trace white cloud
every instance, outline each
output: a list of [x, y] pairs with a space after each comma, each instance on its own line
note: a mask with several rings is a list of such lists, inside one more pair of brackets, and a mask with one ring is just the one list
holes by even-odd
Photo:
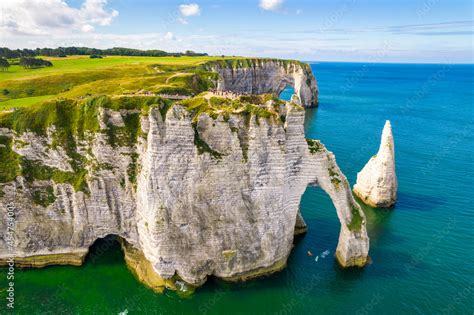
[[[383, 46], [387, 39], [397, 43], [397, 49], [389, 49], [385, 55], [380, 57], [380, 62], [396, 62], [400, 60], [414, 62], [445, 62], [440, 53], [448, 53], [452, 62], [467, 62], [472, 63], [472, 54], [469, 40], [464, 41], [454, 48], [447, 44], [438, 49], [430, 36], [408, 42], [399, 40], [399, 36], [391, 38], [389, 33], [384, 33], [377, 37], [367, 37], [365, 32], [350, 33], [345, 30], [335, 33], [326, 34], [290, 32], [274, 32], [270, 30], [243, 34], [200, 34], [180, 36], [174, 40], [165, 40], [166, 32], [160, 33], [110, 34], [104, 33], [87, 33], [81, 32], [60, 34], [53, 36], [3, 36], [1, 44], [13, 49], [20, 48], [83, 46], [99, 48], [126, 47], [141, 49], [162, 49], [170, 52], [192, 50], [218, 56], [223, 54], [227, 55], [273, 57], [309, 60], [371, 61], [387, 48]], [[418, 49], [417, 54], [413, 53], [414, 49]], [[423, 59], [419, 57], [422, 53]]]
[[2, 0], [0, 4], [0, 10], [2, 13], [2, 20], [0, 23], [0, 34], [5, 35], [11, 34], [16, 35], [34, 35], [59, 34], [73, 31], [92, 32], [94, 29], [94, 25], [105, 26], [111, 24], [114, 18], [118, 16], [119, 11], [107, 9], [107, 0], [84, 0], [80, 8], [76, 8], [70, 7], [64, 0]]
[[303, 13], [303, 10], [299, 9], [296, 10], [296, 15], [299, 15]]
[[259, 5], [262, 9], [272, 11], [279, 9], [282, 5], [284, 1], [285, 0], [260, 0], [260, 4]]
[[189, 23], [186, 19], [179, 17], [177, 20], [178, 22], [184, 25], [190, 24]]
[[94, 27], [92, 25], [88, 24], [84, 25], [83, 25], [81, 29], [83, 32], [88, 33], [92, 32], [94, 31]]
[[107, 0], [85, 0], [81, 7], [80, 12], [82, 19], [90, 22], [91, 23], [97, 24], [102, 26], [106, 26], [111, 24], [113, 19], [119, 15], [118, 11], [114, 9], [108, 12], [107, 12], [105, 8], [107, 4]]
[[200, 9], [199, 5], [195, 3], [190, 3], [192, 4], [183, 4], [179, 6], [179, 9], [182, 15], [186, 17], [200, 15]]
[[163, 39], [168, 40], [175, 40], [175, 37], [173, 33], [172, 32], [168, 32], [164, 35]]

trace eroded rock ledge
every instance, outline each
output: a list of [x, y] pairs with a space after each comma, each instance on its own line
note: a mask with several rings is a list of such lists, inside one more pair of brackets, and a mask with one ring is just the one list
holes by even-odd
[[[62, 100], [31, 109], [20, 110], [0, 117], [0, 135], [2, 156], [0, 214], [6, 219], [6, 203], [15, 203], [16, 240], [13, 252], [9, 252], [4, 237], [0, 238], [0, 264], [12, 255], [25, 265], [38, 267], [58, 263], [79, 264], [84, 257], [74, 253], [85, 253], [94, 241], [107, 235], [115, 235], [123, 238], [127, 264], [141, 280], [158, 292], [165, 287], [175, 289], [178, 280], [193, 286], [202, 285], [210, 275], [231, 281], [243, 280], [280, 270], [285, 266], [292, 247], [300, 199], [308, 185], [318, 185], [330, 195], [342, 225], [336, 255], [338, 261], [343, 267], [362, 266], [366, 263], [369, 247], [364, 214], [353, 198], [346, 178], [337, 166], [334, 156], [318, 140], [305, 140], [303, 127], [305, 111], [295, 102], [283, 102], [267, 97], [245, 97], [238, 102], [225, 100], [196, 98], [177, 104], [155, 97], [134, 97], [106, 98], [102, 97], [83, 101]], [[40, 123], [32, 117], [50, 117], [47, 122]], [[6, 231], [5, 220], [1, 220], [1, 231]]]

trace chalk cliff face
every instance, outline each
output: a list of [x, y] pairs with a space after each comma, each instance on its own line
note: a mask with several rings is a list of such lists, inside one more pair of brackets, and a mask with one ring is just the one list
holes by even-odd
[[357, 182], [354, 186], [353, 191], [363, 202], [373, 207], [391, 207], [396, 203], [397, 189], [398, 185], [395, 170], [395, 159], [394, 144], [391, 125], [389, 121], [386, 121], [383, 131], [379, 150], [377, 154], [372, 157], [357, 176]]
[[[353, 199], [346, 179], [337, 166], [334, 156], [317, 141], [305, 141], [303, 129], [304, 109], [288, 102], [280, 113], [286, 120], [231, 115], [227, 121], [220, 115], [216, 120], [203, 113], [194, 124], [189, 112], [179, 105], [174, 106], [163, 116], [159, 109], [155, 108], [141, 118], [142, 135], [134, 146], [112, 146], [105, 132], [96, 132], [76, 149], [88, 158], [87, 192], [77, 191], [68, 183], [57, 183], [52, 180], [28, 180], [19, 175], [14, 181], [2, 184], [1, 212], [5, 218], [6, 203], [13, 202], [16, 208], [16, 241], [13, 253], [9, 252], [3, 237], [0, 241], [0, 259], [15, 256], [21, 266], [42, 266], [55, 263], [80, 264], [90, 245], [97, 239], [110, 234], [117, 235], [126, 241], [127, 247], [143, 253], [142, 263], [150, 264], [160, 279], [169, 279], [176, 275], [190, 284], [201, 285], [210, 274], [228, 280], [245, 279], [284, 268], [291, 250], [300, 199], [308, 184], [321, 186], [332, 198], [342, 226], [336, 256], [342, 266], [361, 266], [365, 264], [368, 252], [368, 241], [363, 213]], [[70, 166], [63, 148], [51, 146], [55, 129], [51, 128], [46, 138], [27, 132], [19, 135], [3, 129], [3, 136], [11, 137], [16, 144], [13, 149], [24, 158], [55, 170], [69, 171]], [[115, 111], [100, 108], [100, 128], [104, 131], [108, 123], [120, 128], [128, 116], [137, 113], [129, 110]], [[49, 193], [53, 196], [51, 203], [41, 205], [34, 201], [34, 195]], [[137, 184], [131, 182], [130, 163], [137, 163]], [[206, 152], [202, 152], [196, 143], [206, 143]], [[7, 230], [2, 219], [2, 231]]]
[[[181, 280], [193, 285], [202, 285], [210, 274], [229, 281], [244, 280], [283, 269], [292, 247], [294, 235], [306, 227], [299, 211], [300, 198], [308, 185], [317, 185], [327, 192], [333, 201], [341, 226], [336, 258], [343, 267], [366, 265], [369, 247], [364, 214], [353, 198], [346, 178], [337, 166], [334, 155], [317, 140], [307, 140], [304, 136], [304, 113], [299, 99], [296, 95], [291, 102], [281, 103], [273, 100], [224, 113], [220, 110], [210, 113], [151, 97], [118, 97], [84, 102], [64, 100], [53, 106], [40, 107], [41, 113], [18, 111], [0, 118], [0, 155], [7, 166], [0, 169], [0, 266], [10, 257], [15, 257], [17, 265], [39, 267], [54, 264], [80, 265], [93, 242], [108, 235], [116, 235], [122, 241], [126, 262], [139, 279], [157, 291], [167, 287], [176, 289]], [[14, 245], [10, 246], [7, 232], [7, 211], [14, 205]], [[41, 117], [48, 117], [49, 125], [37, 126]], [[134, 108], [137, 99], [144, 103]]]
[[[61, 147], [54, 146], [56, 127], [49, 128], [46, 136], [28, 132], [20, 134], [4, 129], [0, 130], [0, 137], [10, 138], [13, 145], [13, 150], [25, 161], [31, 164], [32, 169], [24, 172], [23, 176], [19, 176], [13, 181], [1, 184], [0, 204], [2, 217], [1, 226], [3, 235], [0, 239], [0, 260], [13, 256], [17, 258], [17, 265], [30, 266], [43, 266], [51, 264], [67, 264], [80, 265], [93, 242], [110, 234], [117, 235], [139, 247], [136, 225], [136, 200], [132, 185], [127, 174], [135, 151], [134, 147], [112, 147], [106, 133], [90, 134], [88, 140], [78, 141], [77, 153], [85, 158], [88, 164], [87, 169], [90, 175], [87, 179], [87, 190], [79, 191], [69, 183], [58, 183], [50, 174], [73, 174], [72, 166], [73, 158]], [[132, 111], [115, 112], [101, 108], [99, 116], [100, 129], [105, 131], [106, 123], [119, 125], [123, 124], [122, 118], [134, 113]], [[9, 203], [13, 203], [15, 210], [15, 243], [12, 251], [5, 242], [6, 230], [6, 208]], [[48, 174], [34, 174], [35, 178], [30, 174], [39, 170]]]
[[239, 93], [261, 94], [266, 93], [272, 93], [277, 96], [288, 86], [294, 87], [295, 94], [300, 98], [303, 107], [315, 107], [318, 103], [318, 89], [316, 80], [309, 65], [300, 62], [294, 61], [254, 59], [247, 59], [244, 61], [238, 61], [224, 63], [214, 62], [209, 62], [209, 67], [214, 71], [218, 72], [220, 76], [217, 86], [217, 90], [227, 90]]

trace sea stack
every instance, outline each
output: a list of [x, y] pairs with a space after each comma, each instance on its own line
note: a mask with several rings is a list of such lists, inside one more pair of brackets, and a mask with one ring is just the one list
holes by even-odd
[[370, 159], [363, 169], [357, 175], [357, 182], [354, 186], [353, 191], [363, 202], [372, 207], [386, 208], [392, 206], [396, 203], [397, 187], [398, 187], [395, 169], [395, 157], [393, 136], [390, 121], [387, 120], [384, 127], [382, 134], [380, 147], [378, 153]]

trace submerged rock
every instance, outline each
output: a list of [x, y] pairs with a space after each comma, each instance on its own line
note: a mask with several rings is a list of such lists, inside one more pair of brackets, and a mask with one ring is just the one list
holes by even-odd
[[373, 156], [357, 176], [357, 182], [354, 186], [353, 191], [363, 202], [372, 207], [391, 207], [396, 203], [397, 187], [397, 179], [395, 169], [395, 157], [393, 136], [390, 121], [387, 120], [384, 127], [379, 150], [377, 154]]

